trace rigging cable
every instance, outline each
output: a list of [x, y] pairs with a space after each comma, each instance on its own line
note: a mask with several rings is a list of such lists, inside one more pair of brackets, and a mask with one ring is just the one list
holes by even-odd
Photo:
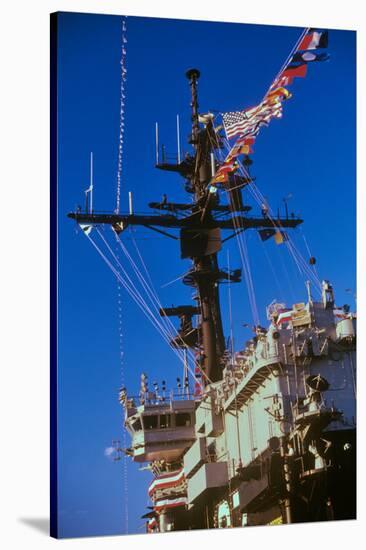
[[279, 292], [280, 300], [284, 300], [283, 288], [282, 287], [279, 280], [275, 269], [269, 255], [265, 245], [260, 236], [258, 232], [258, 238], [262, 246], [263, 252], [265, 256], [270, 267], [271, 271]]
[[[304, 232], [303, 233], [301, 226], [300, 228], [300, 232], [302, 236], [305, 246], [309, 256], [309, 260], [311, 258], [313, 258], [313, 256], [311, 252], [306, 238]], [[319, 277], [315, 263], [312, 266], [313, 269], [318, 279], [319, 279]]]
[[[90, 236], [84, 233], [102, 258], [114, 274], [119, 281], [139, 307], [152, 324], [158, 331], [166, 342], [170, 344], [169, 338], [155, 317], [148, 305], [142, 297], [138, 292], [134, 285], [129, 276], [122, 266], [121, 267], [122, 271], [129, 282], [127, 282], [122, 278], [121, 273], [117, 270], [95, 242]], [[177, 356], [177, 351], [173, 348], [173, 349]], [[178, 355], [179, 360], [183, 359]], [[108, 246], [111, 252], [109, 245]]]
[[[321, 282], [307, 264], [305, 260], [295, 245], [291, 236], [286, 231], [286, 238], [284, 239], [284, 243], [299, 270], [300, 274], [305, 278], [310, 278], [318, 292], [321, 293]], [[257, 187], [254, 182], [250, 184], [249, 189], [252, 195], [260, 206], [265, 201], [265, 198]], [[268, 210], [267, 215], [276, 231], [280, 228], [284, 229], [284, 228], [280, 220], [274, 218], [274, 215], [272, 209], [268, 203]], [[243, 166], [244, 174], [248, 174]]]
[[[309, 269], [308, 266], [295, 246], [290, 240], [289, 235], [285, 242], [288, 250], [292, 256], [299, 270], [302, 275], [306, 273], [308, 278], [311, 278], [318, 292], [321, 292], [321, 284], [315, 269], [313, 270]], [[298, 39], [282, 66], [262, 100], [262, 102], [284, 69], [287, 65], [293, 54], [297, 49], [302, 39], [309, 30], [309, 28], [305, 28]], [[263, 202], [264, 198], [259, 196], [261, 195], [258, 189], [256, 194], [256, 187], [252, 181], [250, 188], [251, 194], [260, 205]], [[249, 173], [248, 173], [239, 159], [238, 158], [239, 171], [249, 177]], [[280, 223], [276, 223], [271, 216], [271, 212], [269, 212], [269, 218], [272, 222], [273, 225], [276, 229]], [[224, 137], [224, 142], [229, 152], [231, 148], [228, 140]]]
[[[145, 272], [150, 283], [150, 288], [154, 299], [158, 305], [159, 311], [164, 309], [158, 294], [154, 286], [152, 279], [145, 262], [143, 258], [139, 248], [133, 236], [132, 241]], [[169, 316], [163, 316], [162, 318], [166, 323], [168, 331], [170, 329], [172, 339], [175, 338], [179, 338], [182, 344], [184, 344], [183, 340], [176, 329]], [[195, 362], [194, 355], [189, 349], [185, 348], [193, 363]], [[129, 259], [133, 262], [132, 258], [129, 255]], [[119, 239], [121, 244], [122, 245], [121, 239]], [[210, 382], [212, 381], [207, 378]]]
[[[243, 233], [244, 227], [237, 220], [234, 215], [233, 220], [235, 230], [235, 234], [242, 263], [243, 271], [247, 288], [249, 301], [253, 319], [255, 325], [259, 325], [259, 316], [254, 288], [253, 280], [251, 274], [247, 248]], [[233, 204], [236, 209], [239, 207], [234, 196], [233, 196]], [[222, 154], [220, 150], [218, 151], [219, 161], [223, 162]], [[227, 191], [227, 200], [230, 205], [230, 198], [229, 191]], [[213, 147], [213, 144], [210, 135], [209, 138]]]
[[[253, 280], [251, 274], [247, 247], [245, 237], [242, 233], [244, 233], [244, 226], [233, 216], [233, 220], [236, 233], [235, 237], [237, 241], [238, 247], [242, 262], [243, 270], [247, 288], [250, 306], [251, 308], [253, 320], [255, 325], [259, 325], [259, 317], [254, 288]], [[231, 195], [234, 208], [237, 209], [239, 205], [236, 201], [235, 196]], [[230, 204], [230, 191], [226, 190], [228, 203]], [[221, 151], [219, 151], [219, 157], [223, 156], [222, 155]], [[220, 160], [223, 161], [222, 157]]]
[[[234, 226], [236, 231], [236, 237], [241, 258], [244, 272], [252, 314], [255, 326], [259, 324], [259, 317], [253, 281], [250, 267], [249, 258], [245, 235], [244, 234], [244, 228], [243, 224], [233, 217]], [[235, 196], [231, 195], [234, 208], [237, 210], [240, 206]], [[226, 190], [228, 203], [230, 204], [230, 197], [229, 193], [234, 189]], [[219, 153], [221, 157], [221, 151]]]
[[227, 259], [228, 281], [228, 300], [229, 310], [230, 332], [230, 343], [232, 358], [234, 357], [234, 345], [233, 324], [232, 305], [231, 286], [230, 265], [230, 257], [229, 250], [227, 250]]
[[[126, 17], [122, 17], [121, 53], [120, 64], [121, 68], [120, 81], [120, 108], [119, 135], [118, 150], [117, 173], [116, 206], [116, 213], [119, 214], [120, 210], [121, 181], [122, 177], [123, 157], [123, 147], [125, 123], [125, 86], [127, 69], [126, 66], [126, 57], [127, 53], [125, 45], [127, 42], [126, 33], [127, 35], [127, 28]], [[124, 362], [122, 314], [122, 298], [121, 285], [119, 279], [117, 279], [118, 315], [119, 344], [120, 352], [121, 388], [125, 386], [125, 367]], [[124, 496], [124, 511], [125, 533], [128, 534], [129, 530], [129, 523], [128, 482], [128, 458], [125, 453], [122, 459], [122, 472]], [[123, 448], [127, 448], [127, 442], [126, 429], [122, 429], [122, 444]]]
[[[117, 240], [140, 282], [145, 291], [156, 310], [162, 325], [163, 325], [171, 340], [179, 338], [183, 344], [183, 341], [172, 322], [168, 316], [160, 317], [160, 310], [164, 308], [155, 289], [149, 272], [136, 243], [132, 240], [144, 269], [147, 275], [150, 285], [143, 276], [141, 272], [126, 248], [123, 244], [122, 241], [118, 235], [116, 235]], [[190, 358], [194, 361], [193, 353], [189, 351]]]
[[[132, 297], [137, 301], [145, 308], [146, 312], [150, 315], [154, 322], [160, 329], [164, 334], [168, 342], [172, 335], [165, 328], [161, 322], [159, 316], [154, 313], [149, 306], [138, 289], [136, 285], [126, 271], [117, 257], [113, 252], [110, 246], [104, 237], [97, 228], [98, 233], [100, 237], [111, 254], [113, 258], [128, 281], [129, 288], [132, 292]], [[135, 272], [149, 299], [155, 309], [156, 309], [148, 289], [146, 289], [146, 283], [144, 283], [143, 278], [138, 272], [137, 268], [135, 268]], [[122, 251], [125, 253], [123, 245]]]
[[[286, 232], [286, 238], [284, 242], [289, 252], [298, 268], [301, 275], [306, 279], [310, 278], [312, 281], [318, 293], [321, 293], [321, 283], [316, 273], [310, 269], [306, 262], [288, 234]], [[249, 186], [249, 190], [252, 196], [259, 206], [267, 201], [253, 181]], [[267, 216], [276, 230], [280, 227], [283, 227], [280, 220], [275, 220], [273, 212], [269, 204]], [[237, 159], [239, 167], [239, 172], [245, 177], [250, 178], [250, 174], [243, 165], [240, 159]], [[229, 142], [225, 138], [225, 144], [228, 151], [231, 149]]]
[[[90, 236], [84, 233], [88, 238], [94, 247], [122, 285], [160, 334], [182, 363], [184, 364], [184, 357], [179, 353], [178, 349], [170, 345], [170, 341], [172, 336], [161, 322], [159, 317], [155, 315], [151, 309], [122, 265], [106, 240], [100, 232], [98, 228], [96, 228], [97, 232], [120, 269], [127, 281], [123, 278], [119, 270], [114, 267], [112, 263], [101, 250], [100, 248]], [[209, 383], [213, 383], [212, 382], [202, 369], [200, 369], [202, 376], [206, 378]], [[192, 369], [188, 364], [188, 368], [195, 381], [196, 377]]]
[[283, 64], [272, 83], [265, 94], [262, 101], [263, 101], [266, 96], [271, 89], [271, 88], [273, 84], [279, 77], [289, 62], [291, 58], [297, 49], [302, 40], [307, 33], [310, 29], [311, 28], [304, 28], [299, 38], [290, 52], [290, 53]]

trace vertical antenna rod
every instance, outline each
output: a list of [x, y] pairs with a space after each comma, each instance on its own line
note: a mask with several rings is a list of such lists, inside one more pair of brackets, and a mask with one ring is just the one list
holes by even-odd
[[155, 132], [156, 150], [156, 165], [160, 164], [159, 163], [159, 147], [158, 130], [158, 122], [156, 122], [155, 127]]
[[91, 151], [90, 156], [90, 182], [89, 186], [85, 191], [85, 209], [86, 213], [92, 214], [93, 212], [93, 154]]
[[212, 152], [210, 153], [211, 163], [211, 176], [214, 177], [216, 172], [215, 161], [214, 153]]
[[181, 160], [180, 141], [180, 125], [179, 116], [177, 113], [177, 156], [178, 164], [180, 164]]
[[90, 155], [90, 198], [90, 213], [93, 213], [93, 152], [91, 152]]
[[133, 215], [133, 198], [132, 193], [130, 190], [128, 194], [129, 200], [129, 214], [132, 215]]

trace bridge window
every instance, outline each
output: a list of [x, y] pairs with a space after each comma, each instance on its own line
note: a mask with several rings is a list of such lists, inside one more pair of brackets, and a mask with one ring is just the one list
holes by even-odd
[[156, 415], [151, 415], [147, 416], [144, 416], [144, 421], [143, 419], [144, 427], [146, 430], [153, 429], [157, 429], [158, 427], [158, 416]]
[[191, 426], [191, 417], [190, 413], [177, 413], [175, 419], [175, 423], [176, 427], [187, 427]]
[[160, 415], [159, 426], [162, 429], [171, 427], [171, 415], [167, 414], [165, 415]]

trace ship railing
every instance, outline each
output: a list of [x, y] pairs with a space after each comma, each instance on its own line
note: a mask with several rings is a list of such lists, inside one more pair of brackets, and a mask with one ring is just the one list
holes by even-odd
[[128, 400], [132, 401], [140, 405], [157, 405], [168, 404], [173, 401], [196, 400], [197, 396], [191, 391], [187, 392], [178, 392], [177, 393], [171, 392], [161, 395], [157, 393], [153, 392], [147, 392], [143, 395], [138, 395], [128, 396]]
[[179, 165], [179, 161], [178, 156], [174, 155], [168, 154], [164, 151], [163, 150], [162, 157], [162, 164], [172, 163], [173, 164]]
[[[119, 213], [103, 210], [94, 210], [94, 208], [92, 212], [87, 212], [84, 210], [76, 209], [74, 214], [82, 216], [86, 214], [89, 216], [106, 216], [111, 217], [116, 216], [121, 217], [130, 216], [132, 212], [128, 211], [120, 211]], [[152, 214], [151, 210], [147, 211], [139, 211], [137, 212], [133, 212], [132, 216], [133, 215], [142, 216], [151, 216]], [[167, 217], [169, 215], [175, 218], [177, 218], [176, 212], [172, 210], [162, 211], [158, 211]], [[90, 220], [92, 224], [94, 220]], [[96, 222], [97, 224], [97, 219]]]

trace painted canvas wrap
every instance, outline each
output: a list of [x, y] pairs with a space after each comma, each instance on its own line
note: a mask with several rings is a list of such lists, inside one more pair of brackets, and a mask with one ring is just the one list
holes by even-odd
[[68, 13], [51, 14], [51, 353], [51, 535], [59, 538], [240, 527], [352, 519], [356, 518], [356, 411], [355, 162], [355, 31]]

